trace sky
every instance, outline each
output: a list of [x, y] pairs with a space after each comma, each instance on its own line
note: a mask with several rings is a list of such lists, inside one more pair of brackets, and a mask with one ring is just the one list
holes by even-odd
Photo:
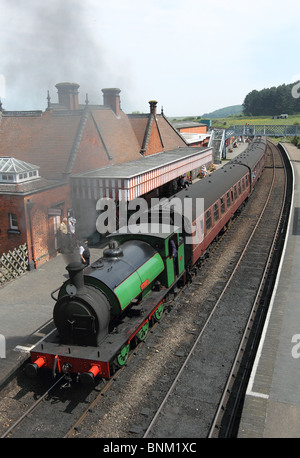
[[252, 0], [248, 3], [237, 0], [65, 0], [0, 0], [0, 96], [4, 110], [46, 110], [48, 89], [53, 104], [58, 102], [55, 84], [66, 81], [79, 83], [79, 102], [84, 103], [87, 93], [90, 103], [103, 104], [102, 88], [120, 87], [121, 108], [126, 113], [138, 112], [149, 113], [149, 100], [157, 100], [158, 113], [162, 107], [166, 116], [198, 116], [227, 106], [242, 104], [247, 94], [251, 91], [291, 83], [300, 79], [299, 45], [300, 41], [300, 0]]

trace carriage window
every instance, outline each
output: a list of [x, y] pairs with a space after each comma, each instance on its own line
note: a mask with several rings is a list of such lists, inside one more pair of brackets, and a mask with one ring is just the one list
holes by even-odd
[[231, 204], [230, 199], [230, 192], [227, 192], [226, 196], [227, 200], [227, 206], [228, 208]]
[[209, 230], [211, 228], [212, 224], [211, 216], [211, 212], [212, 211], [208, 210], [205, 215], [206, 223], [206, 230]]
[[200, 233], [202, 236], [203, 238], [204, 232], [204, 223], [202, 219], [200, 222]]
[[237, 198], [237, 188], [235, 184], [234, 189], [234, 200], [238, 199]]
[[239, 196], [241, 193], [241, 184], [242, 183], [238, 182], [238, 188]]
[[248, 188], [249, 179], [248, 175], [246, 175], [246, 185]]
[[221, 208], [221, 213], [224, 213], [225, 211], [225, 202], [223, 196], [220, 200]]
[[245, 180], [246, 179], [242, 178], [242, 189], [244, 192], [245, 188]]
[[214, 219], [216, 222], [219, 218], [219, 211], [218, 204], [215, 204], [214, 207]]

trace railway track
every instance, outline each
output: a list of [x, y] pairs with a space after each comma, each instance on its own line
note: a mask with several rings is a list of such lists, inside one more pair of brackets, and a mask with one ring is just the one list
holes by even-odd
[[[269, 175], [270, 189], [265, 202], [260, 202], [261, 209], [256, 215], [244, 214], [244, 218], [253, 219], [251, 233], [245, 247], [235, 261], [235, 266], [208, 318], [205, 325], [201, 330], [189, 354], [143, 437], [232, 437], [239, 405], [249, 370], [249, 359], [251, 355], [249, 348], [249, 338], [257, 312], [261, 313], [259, 303], [265, 291], [266, 282], [278, 236], [281, 229], [282, 218], [284, 213], [285, 189], [284, 183], [285, 175], [283, 164], [275, 147], [270, 145], [274, 165], [268, 164]], [[173, 418], [176, 410], [182, 412], [183, 418], [179, 421], [179, 417]], [[187, 412], [194, 405], [199, 413], [198, 419], [195, 411]], [[242, 360], [245, 366], [240, 374]], [[252, 352], [255, 347], [252, 340], [251, 346]], [[246, 313], [240, 313], [241, 306]], [[236, 382], [238, 374], [241, 380]]]
[[[270, 148], [267, 167], [255, 191], [241, 215], [222, 239], [214, 246], [212, 255], [199, 271], [192, 284], [183, 290], [175, 299], [171, 298], [165, 318], [131, 356], [125, 368], [107, 383], [102, 381], [92, 390], [60, 390], [56, 387], [54, 394], [45, 397], [46, 401], [40, 403], [43, 407], [37, 415], [37, 427], [32, 412], [23, 416], [30, 420], [14, 430], [15, 437], [171, 437], [207, 437], [211, 435], [219, 435], [224, 423], [224, 417], [215, 416], [220, 404], [227, 414], [226, 403], [231, 405], [232, 399], [223, 393], [228, 391], [227, 380], [231, 380], [229, 390], [233, 391], [231, 385], [237, 371], [233, 366], [239, 348], [245, 348], [241, 344], [241, 337], [247, 327], [252, 303], [257, 295], [258, 283], [267, 262], [261, 258], [268, 242], [259, 243], [254, 236], [243, 256], [243, 261], [239, 261], [241, 255], [265, 203], [265, 187], [274, 186], [269, 199], [275, 201], [275, 208], [265, 207], [265, 218], [261, 218], [262, 231], [267, 241], [274, 240], [276, 222], [280, 217], [278, 211], [278, 201], [283, 199], [281, 192], [285, 178], [283, 165], [277, 151], [272, 145], [276, 158], [273, 166]], [[242, 312], [239, 305], [242, 290], [245, 298]], [[1, 433], [13, 438], [12, 430]], [[266, 222], [271, 223], [272, 229], [267, 233]], [[232, 275], [233, 268], [238, 263], [237, 273]], [[17, 391], [14, 396], [24, 400]], [[271, 247], [263, 254], [267, 258]], [[250, 245], [254, 246], [254, 251], [250, 252]], [[228, 282], [226, 291], [222, 291]]]
[[[22, 404], [26, 407], [23, 413], [18, 413], [16, 419], [12, 420], [10, 425], [2, 434], [0, 429], [0, 438], [28, 438], [61, 437], [68, 438], [76, 435], [76, 430], [84, 420], [86, 416], [99, 402], [109, 389], [112, 384], [120, 377], [125, 367], [121, 367], [112, 378], [107, 381], [103, 379], [92, 389], [85, 388], [81, 385], [76, 385], [79, 389], [80, 393], [78, 398], [78, 390], [74, 391], [74, 385], [70, 385], [68, 378], [64, 375], [55, 380], [46, 391], [37, 395], [37, 400], [30, 399], [30, 405]], [[128, 364], [134, 356], [134, 352], [128, 357]], [[58, 422], [54, 428], [54, 420], [59, 418]], [[78, 408], [73, 408], [77, 405]]]
[[30, 413], [37, 409], [40, 404], [44, 401], [49, 394], [57, 385], [61, 383], [61, 382], [64, 378], [64, 376], [62, 376], [48, 389], [46, 391], [43, 395], [39, 397], [39, 399], [30, 406], [17, 420], [13, 422], [0, 437], [0, 438], [4, 438], [9, 436], [14, 430], [16, 430], [19, 425], [29, 417]]
[[[208, 437], [236, 437], [239, 421], [240, 409], [243, 403], [243, 399], [262, 330], [279, 264], [286, 231], [291, 200], [291, 170], [288, 158], [282, 155], [282, 169], [280, 163], [275, 157], [279, 155], [274, 145], [269, 144], [275, 156], [274, 166], [275, 170], [272, 184], [264, 210], [258, 223], [253, 236], [252, 247], [247, 255], [264, 252], [265, 265], [262, 273], [249, 317], [237, 352], [214, 419]], [[251, 272], [251, 266], [246, 264], [243, 269]], [[276, 173], [278, 168], [284, 171], [284, 175]], [[269, 220], [274, 222], [268, 225], [264, 222]], [[278, 204], [274, 214], [274, 202], [276, 208], [276, 200]], [[264, 239], [272, 243], [264, 243]]]

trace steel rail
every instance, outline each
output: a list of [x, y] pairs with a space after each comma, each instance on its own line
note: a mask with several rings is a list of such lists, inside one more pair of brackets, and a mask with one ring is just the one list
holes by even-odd
[[14, 429], [36, 408], [46, 397], [49, 393], [58, 383], [62, 381], [62, 380], [65, 376], [65, 374], [57, 380], [38, 400], [17, 420], [9, 427], [1, 437], [1, 438], [5, 438]]

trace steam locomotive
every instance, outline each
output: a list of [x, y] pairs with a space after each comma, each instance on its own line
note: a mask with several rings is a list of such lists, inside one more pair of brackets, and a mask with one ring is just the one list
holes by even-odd
[[[187, 199], [191, 204], [189, 221], [190, 227], [185, 220], [182, 225], [168, 224], [160, 220], [149, 232], [149, 225], [144, 232], [142, 225], [138, 233], [133, 233], [128, 226], [111, 235], [109, 245], [101, 258], [87, 268], [80, 262], [72, 262], [66, 268], [69, 273], [69, 279], [60, 287], [53, 313], [53, 317], [56, 328], [51, 334], [31, 350], [31, 361], [25, 369], [28, 376], [36, 376], [40, 368], [52, 370], [54, 375], [58, 373], [73, 374], [85, 385], [93, 384], [96, 377], [110, 378], [116, 368], [121, 367], [126, 363], [131, 348], [136, 342], [145, 340], [150, 326], [162, 317], [167, 296], [181, 283], [191, 280], [191, 270], [205, 257], [212, 242], [228, 225], [231, 220], [251, 194], [264, 168], [266, 157], [266, 139], [258, 137], [252, 141], [244, 152], [218, 170], [185, 189], [175, 194], [176, 201], [184, 203]], [[174, 210], [170, 214], [169, 224], [177, 220]], [[203, 198], [203, 206], [196, 205], [199, 198]]]

